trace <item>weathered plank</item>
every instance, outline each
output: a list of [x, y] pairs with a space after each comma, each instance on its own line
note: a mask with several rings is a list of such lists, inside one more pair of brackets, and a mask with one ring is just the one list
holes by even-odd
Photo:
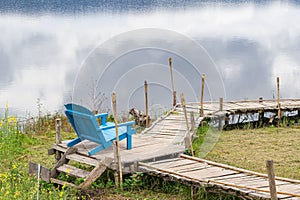
[[78, 186], [82, 189], [87, 189], [92, 183], [93, 182], [99, 177], [100, 177], [102, 173], [106, 170], [107, 167], [104, 164], [100, 163], [99, 165], [94, 168], [86, 178], [84, 182]]
[[64, 181], [58, 179], [52, 178], [50, 178], [50, 181], [53, 183], [61, 185], [64, 185], [78, 189], [80, 188], [76, 185], [75, 184]]
[[76, 167], [69, 165], [65, 164], [61, 166], [56, 169], [60, 172], [63, 172], [70, 175], [71, 176], [79, 178], [86, 178], [89, 174], [91, 172], [84, 170], [80, 169]]
[[70, 154], [66, 156], [67, 159], [76, 161], [82, 163], [87, 164], [93, 166], [97, 166], [99, 164], [99, 160], [98, 162], [97, 160], [90, 157], [85, 156], [77, 154], [73, 154], [75, 153], [71, 154]]
[[47, 168], [37, 164], [38, 163], [34, 163], [30, 161], [29, 164], [29, 174], [38, 177], [38, 166], [40, 166], [40, 171], [39, 175], [42, 180], [48, 182], [50, 181], [50, 170]]
[[78, 148], [72, 147], [68, 149], [67, 150], [57, 163], [55, 165], [51, 171], [50, 173], [50, 177], [54, 178], [57, 177], [58, 173], [57, 168], [68, 162], [67, 155], [74, 153], [78, 150], [76, 149]]

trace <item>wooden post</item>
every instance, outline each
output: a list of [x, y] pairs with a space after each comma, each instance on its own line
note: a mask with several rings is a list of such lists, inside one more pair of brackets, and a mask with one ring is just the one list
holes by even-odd
[[204, 115], [203, 107], [204, 95], [204, 90], [205, 78], [205, 74], [202, 74], [202, 87], [201, 92], [200, 107], [200, 117], [203, 117]]
[[173, 91], [173, 106], [176, 106], [177, 102], [176, 101], [176, 91]]
[[173, 106], [176, 106], [176, 92], [174, 88], [174, 83], [173, 74], [172, 70], [173, 72], [172, 67], [172, 59], [170, 56], [169, 61], [170, 70], [171, 80], [172, 87], [173, 99]]
[[192, 132], [196, 131], [195, 130], [195, 123], [194, 112], [192, 111], [191, 110], [190, 115], [191, 129]]
[[118, 130], [118, 126], [117, 113], [116, 109], [117, 111], [116, 104], [116, 95], [114, 92], [112, 95], [112, 99], [113, 109], [115, 125], [116, 137], [117, 154], [118, 163], [119, 173], [119, 177], [120, 181], [119, 179], [120, 186], [122, 189], [122, 178], [123, 180], [122, 173], [122, 166], [120, 154], [119, 137]]
[[273, 161], [271, 160], [267, 160], [266, 163], [266, 165], [268, 173], [269, 184], [271, 200], [275, 200], [279, 199], [277, 197], [276, 187], [275, 178], [274, 168], [273, 165]]
[[220, 112], [219, 117], [219, 121], [218, 130], [221, 131], [222, 129], [222, 118], [223, 104], [223, 98], [220, 98], [219, 101], [219, 110]]
[[113, 169], [115, 169], [114, 173], [115, 185], [117, 189], [119, 185], [119, 175], [117, 171], [118, 165], [116, 161], [118, 160], [117, 151], [117, 146], [116, 141], [113, 141], [113, 148], [114, 158]]
[[62, 119], [58, 118], [56, 120], [56, 144], [60, 144], [62, 140], [61, 133], [61, 124], [62, 126], [61, 120]]
[[281, 110], [280, 106], [281, 108], [280, 103], [280, 86], [279, 77], [277, 77], [277, 89], [278, 93], [277, 91], [278, 95], [278, 122], [277, 126], [279, 127], [280, 125], [281, 114]]
[[[60, 118], [56, 118], [55, 124], [56, 128], [56, 143], [57, 145], [61, 143], [62, 142], [61, 129], [62, 123]], [[55, 154], [55, 158], [58, 162], [61, 158], [61, 153], [58, 151], [57, 150]]]
[[192, 200], [196, 199], [195, 186], [193, 185], [191, 185], [191, 200]]
[[194, 153], [192, 143], [192, 139], [190, 134], [190, 130], [188, 120], [187, 114], [186, 105], [184, 97], [184, 95], [185, 94], [181, 93], [181, 100], [182, 106], [184, 113], [186, 123], [187, 133], [187, 138], [191, 151], [193, 157], [194, 155]]
[[145, 99], [146, 113], [146, 129], [149, 125], [149, 119], [148, 114], [149, 116], [148, 109], [148, 85], [146, 80], [145, 79], [144, 84], [145, 95]]

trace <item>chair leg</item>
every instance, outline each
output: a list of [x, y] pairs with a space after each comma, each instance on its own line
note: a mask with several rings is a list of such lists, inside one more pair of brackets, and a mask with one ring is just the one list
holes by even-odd
[[67, 143], [67, 146], [70, 147], [71, 147], [79, 143], [80, 141], [81, 143], [81, 139], [79, 138], [77, 138]]
[[88, 152], [89, 156], [92, 156], [98, 152], [104, 149], [103, 145], [100, 145], [94, 148]]
[[132, 148], [132, 135], [131, 134], [127, 134], [127, 150], [133, 149]]

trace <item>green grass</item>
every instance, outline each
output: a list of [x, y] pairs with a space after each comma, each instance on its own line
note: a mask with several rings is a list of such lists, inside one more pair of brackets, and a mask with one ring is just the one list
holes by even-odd
[[[34, 124], [36, 132], [24, 134], [17, 130], [15, 119], [14, 117], [9, 117], [6, 110], [5, 118], [0, 120], [0, 157], [1, 161], [0, 170], [0, 200], [5, 199], [36, 199], [38, 194], [40, 199], [127, 199], [187, 199], [186, 187], [176, 183], [165, 182], [160, 179], [152, 185], [149, 181], [151, 178], [144, 176], [140, 179], [136, 177], [125, 177], [124, 182], [124, 190], [115, 189], [113, 181], [104, 175], [94, 183], [89, 191], [84, 193], [65, 186], [60, 187], [47, 183], [41, 181], [39, 186], [37, 179], [28, 175], [28, 162], [31, 161], [38, 163], [46, 167], [50, 168], [54, 166], [55, 162], [54, 156], [48, 156], [47, 151], [55, 141], [55, 131], [49, 127], [53, 124], [53, 119], [49, 118], [40, 124]], [[64, 140], [74, 138], [76, 134], [63, 132], [62, 135]], [[36, 127], [41, 124], [48, 126], [45, 127]]]
[[296, 127], [292, 127], [288, 128], [267, 128], [243, 130], [239, 130], [223, 131], [218, 142], [212, 151], [208, 155], [206, 159], [231, 165], [263, 173], [266, 173], [266, 160], [273, 160], [274, 162], [275, 174], [278, 176], [296, 179], [300, 179], [300, 147], [299, 143], [300, 139], [300, 128]]
[[[24, 134], [20, 133], [16, 128], [15, 123], [13, 118], [6, 115], [6, 119], [1, 119], [0, 124], [0, 157], [1, 161], [0, 170], [0, 199], [35, 199], [38, 191], [40, 199], [152, 199], [169, 199], [173, 200], [190, 199], [190, 187], [174, 182], [165, 181], [157, 177], [150, 176], [145, 174], [136, 174], [132, 176], [125, 176], [124, 179], [123, 191], [114, 187], [113, 177], [109, 171], [101, 176], [91, 187], [87, 192], [77, 191], [71, 188], [65, 187], [58, 187], [48, 183], [41, 182], [39, 190], [36, 178], [28, 176], [28, 162], [33, 161], [49, 168], [53, 167], [55, 163], [54, 156], [48, 156], [47, 151], [55, 141], [55, 133], [53, 123], [53, 119], [49, 118], [42, 123], [49, 125], [46, 129], [40, 128], [39, 132]], [[275, 172], [277, 176], [300, 179], [300, 148], [299, 144], [300, 138], [300, 128], [295, 127], [285, 128], [269, 128], [242, 130], [223, 131], [220, 136], [217, 131], [207, 126], [198, 130], [193, 146], [197, 156], [205, 156], [201, 153], [203, 149], [212, 149], [205, 158], [211, 160], [259, 172], [266, 173], [265, 162], [268, 158], [274, 160]], [[197, 194], [199, 199], [205, 199], [209, 200], [220, 199], [238, 199], [231, 196], [216, 195], [208, 194], [202, 187]], [[70, 139], [75, 137], [75, 133], [63, 132], [63, 140]], [[214, 141], [218, 141], [216, 145], [214, 147]]]

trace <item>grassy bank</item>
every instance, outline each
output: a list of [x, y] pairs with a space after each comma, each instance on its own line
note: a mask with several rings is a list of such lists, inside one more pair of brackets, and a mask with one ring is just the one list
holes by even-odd
[[300, 148], [299, 144], [300, 138], [300, 128], [296, 127], [276, 128], [272, 128], [251, 129], [245, 130], [239, 130], [223, 131], [219, 140], [214, 149], [210, 152], [206, 158], [207, 159], [243, 168], [259, 172], [266, 173], [266, 169], [265, 164], [266, 160], [274, 160], [275, 174], [278, 176], [286, 177], [296, 179], [300, 179]]
[[[53, 156], [48, 156], [47, 151], [55, 141], [55, 132], [53, 122], [54, 117], [44, 118], [37, 122], [34, 132], [25, 134], [20, 132], [17, 127], [17, 120], [6, 113], [4, 118], [0, 120], [0, 157], [1, 161], [0, 170], [0, 199], [36, 199], [38, 194], [39, 199], [170, 199], [177, 200], [190, 198], [190, 187], [173, 182], [166, 182], [159, 178], [146, 175], [147, 174], [138, 174], [124, 177], [124, 191], [115, 188], [112, 174], [108, 171], [101, 176], [92, 186], [87, 192], [81, 192], [64, 186], [60, 187], [55, 185], [43, 182], [39, 185], [36, 178], [28, 176], [28, 162], [33, 161], [49, 168], [54, 166], [55, 160]], [[216, 145], [206, 158], [215, 161], [228, 164], [239, 167], [265, 173], [265, 160], [272, 159], [275, 161], [275, 172], [277, 176], [300, 179], [300, 160], [298, 157], [300, 150], [298, 143], [300, 140], [300, 128], [266, 128], [262, 129], [258, 129], [223, 131]], [[208, 194], [201, 187], [198, 195], [198, 199], [235, 199], [234, 197]], [[198, 136], [194, 143], [194, 150], [199, 151], [206, 133], [210, 129], [207, 127], [198, 130]], [[76, 134], [64, 131], [62, 136], [64, 140], [74, 138]]]
[[[43, 182], [38, 183], [37, 179], [28, 175], [28, 162], [33, 161], [49, 168], [53, 167], [55, 163], [54, 156], [47, 156], [47, 151], [55, 141], [55, 132], [53, 124], [54, 118], [49, 117], [38, 120], [34, 126], [29, 125], [34, 128], [34, 132], [30, 132], [25, 134], [20, 132], [17, 126], [17, 119], [12, 116], [8, 116], [8, 107], [4, 118], [0, 119], [0, 157], [1, 161], [0, 170], [0, 200], [17, 199], [44, 199], [109, 199], [188, 199], [189, 188], [178, 183], [166, 182], [158, 178], [147, 176], [142, 174], [131, 176], [126, 176], [124, 180], [124, 190], [115, 189], [113, 181], [113, 177], [109, 176], [110, 172], [104, 173], [92, 186], [90, 190], [83, 192], [64, 186], [59, 186]], [[74, 138], [75, 134], [71, 132], [62, 132], [63, 140]]]

